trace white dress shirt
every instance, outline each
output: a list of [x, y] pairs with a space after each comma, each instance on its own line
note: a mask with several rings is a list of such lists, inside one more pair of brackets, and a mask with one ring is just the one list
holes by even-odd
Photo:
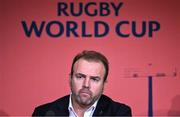
[[[94, 112], [97, 105], [98, 100], [96, 101], [95, 101], [93, 105], [85, 111], [84, 116], [85, 117], [92, 117]], [[69, 112], [69, 117], [78, 117], [78, 116], [75, 111], [72, 105], [72, 100], [71, 95], [70, 93], [69, 104], [68, 108]]]

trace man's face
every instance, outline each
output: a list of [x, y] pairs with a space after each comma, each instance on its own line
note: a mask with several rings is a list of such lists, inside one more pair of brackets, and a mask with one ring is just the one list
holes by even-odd
[[70, 84], [72, 93], [72, 97], [75, 102], [76, 103], [80, 105], [87, 106], [89, 106], [93, 104], [101, 95], [103, 91], [104, 85], [104, 80], [105, 70], [104, 66], [101, 62], [89, 61], [83, 59], [79, 59], [74, 65], [73, 71], [73, 75], [71, 79], [70, 80]]

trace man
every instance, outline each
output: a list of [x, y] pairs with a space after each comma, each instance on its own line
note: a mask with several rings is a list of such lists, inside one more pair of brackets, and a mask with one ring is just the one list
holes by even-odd
[[124, 104], [113, 101], [112, 99], [102, 94], [107, 79], [109, 68], [108, 61], [105, 56], [98, 52], [94, 51], [83, 51], [83, 52], [77, 55], [73, 60], [73, 62], [71, 67], [70, 80], [71, 94], [61, 98], [55, 101], [38, 107], [34, 110], [33, 115], [34, 116], [62, 116], [81, 117], [102, 116], [131, 116], [131, 111], [130, 107]]

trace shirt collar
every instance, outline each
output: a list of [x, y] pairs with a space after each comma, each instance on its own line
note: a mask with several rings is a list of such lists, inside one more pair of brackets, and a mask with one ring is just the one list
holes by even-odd
[[[72, 95], [71, 97], [72, 93], [71, 92], [69, 99], [69, 103], [68, 110], [72, 112], [77, 116], [77, 114], [76, 114], [72, 105]], [[90, 112], [94, 112], [97, 105], [99, 99], [97, 100], [96, 100], [92, 106], [88, 108], [85, 112], [92, 111]]]

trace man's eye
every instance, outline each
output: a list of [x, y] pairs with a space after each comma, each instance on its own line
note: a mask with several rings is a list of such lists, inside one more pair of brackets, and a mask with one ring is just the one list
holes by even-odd
[[79, 79], [84, 78], [82, 76], [78, 76], [77, 74], [76, 78]]
[[98, 82], [100, 80], [96, 78], [91, 78], [93, 81]]

